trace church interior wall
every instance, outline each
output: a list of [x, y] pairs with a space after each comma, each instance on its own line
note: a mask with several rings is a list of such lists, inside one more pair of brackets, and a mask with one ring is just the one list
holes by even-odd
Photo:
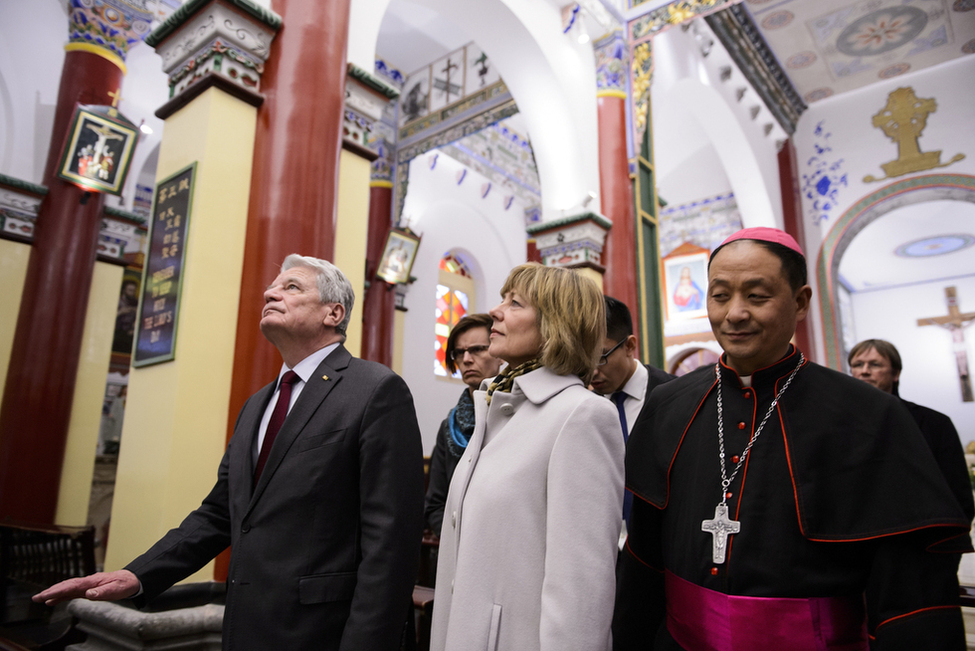
[[[812, 103], [799, 119], [793, 139], [796, 149], [798, 183], [801, 191], [805, 238], [803, 246], [806, 251], [814, 305], [818, 302], [820, 293], [827, 290], [818, 286], [816, 263], [823, 241], [844, 212], [864, 198], [889, 184], [921, 175], [942, 173], [975, 174], [975, 132], [971, 127], [971, 108], [975, 103], [975, 84], [958, 82], [962, 80], [975, 78], [975, 57], [962, 57], [918, 72], [906, 74]], [[945, 163], [957, 153], [965, 153], [964, 159], [949, 166], [876, 182], [864, 182], [865, 175], [884, 176], [880, 164], [897, 159], [897, 146], [878, 128], [872, 126], [872, 119], [887, 103], [888, 94], [902, 86], [913, 87], [918, 98], [935, 98], [938, 110], [928, 115], [927, 125], [919, 139], [921, 151], [942, 150], [941, 162]], [[822, 343], [824, 326], [819, 309], [814, 307], [809, 318], [815, 340]]]
[[0, 375], [0, 391], [4, 388], [6, 379], [24, 286], [31, 247], [27, 244], [4, 239], [0, 239], [0, 303], [6, 307], [0, 311]]
[[[68, 40], [68, 18], [64, 3], [57, 0], [39, 0], [35, 2], [11, 2], [4, 5], [4, 20], [0, 21], [0, 174], [42, 185], [64, 58], [63, 46]], [[154, 130], [152, 134], [141, 134], [133, 155], [131, 170], [140, 171], [161, 138], [163, 122], [153, 114], [168, 98], [168, 80], [162, 69], [162, 58], [151, 48], [141, 43], [131, 48], [126, 59], [126, 70], [121, 89], [120, 112], [137, 125], [144, 123]], [[122, 197], [108, 196], [105, 205], [131, 210], [139, 173], [129, 174]], [[111, 104], [111, 98], [105, 97], [105, 104]]]
[[[256, 122], [256, 108], [212, 87], [166, 119], [166, 135], [159, 152], [157, 180], [165, 179], [192, 163], [197, 162], [187, 234], [174, 360], [134, 369], [129, 374], [128, 397], [120, 447], [112, 514], [112, 533], [105, 564], [110, 571], [122, 567], [197, 507], [212, 487], [226, 443], [235, 343]], [[214, 569], [209, 565], [188, 579], [192, 581], [211, 580]]]
[[[971, 123], [972, 107], [975, 103], [975, 84], [959, 82], [975, 78], [975, 57], [963, 57], [918, 72], [906, 74], [812, 103], [800, 118], [794, 137], [797, 154], [799, 182], [802, 194], [807, 250], [816, 250], [836, 221], [849, 207], [888, 184], [920, 175], [942, 173], [975, 174], [975, 133]], [[873, 116], [884, 108], [892, 91], [905, 86], [913, 87], [918, 98], [935, 98], [937, 109], [928, 115], [927, 123], [917, 143], [922, 151], [942, 150], [941, 163], [947, 163], [956, 153], [965, 153], [964, 159], [944, 167], [871, 182], [864, 181], [865, 176], [884, 177], [880, 165], [898, 158], [897, 145], [872, 123]], [[815, 187], [825, 176], [830, 182], [825, 196]]]
[[[700, 155], [703, 148], [710, 147], [722, 167], [724, 180], [735, 194], [745, 226], [782, 226], [782, 200], [778, 181], [777, 142], [786, 135], [704, 21], [698, 18], [690, 23], [688, 29], [673, 28], [654, 36], [654, 70], [651, 91], [655, 165], [657, 169], [661, 195], [668, 202], [684, 203], [727, 192], [727, 187], [684, 195], [681, 186], [688, 187], [700, 182], [698, 178], [687, 180], [690, 172], [697, 177], [713, 173], [713, 166], [698, 170], [688, 170], [690, 159]], [[771, 130], [765, 134], [765, 124], [771, 125]]]
[[[470, 0], [460, 3], [449, 0], [397, 0], [431, 9], [455, 25], [458, 32], [466, 35], [466, 42], [473, 41], [488, 54], [517, 103], [530, 135], [543, 194], [542, 201], [543, 221], [582, 212], [582, 204], [590, 191], [599, 193], [598, 150], [595, 63], [591, 46], [562, 33], [560, 11], [547, 0]], [[362, 60], [370, 42], [375, 45], [382, 14], [368, 12], [379, 10], [383, 2], [352, 3], [348, 54]], [[388, 63], [401, 65], [391, 56]], [[373, 69], [371, 59], [367, 69]]]
[[[432, 151], [411, 161], [409, 187], [403, 211], [404, 220], [423, 238], [411, 274], [416, 280], [408, 288], [405, 299], [405, 314], [402, 341], [402, 374], [413, 394], [425, 454], [431, 454], [439, 424], [456, 402], [465, 385], [461, 381], [437, 376], [433, 373], [434, 359], [436, 286], [439, 278], [439, 262], [446, 252], [461, 250], [472, 269], [476, 294], [467, 312], [485, 312], [500, 302], [499, 291], [511, 268], [526, 260], [526, 241], [523, 206], [515, 202], [505, 211], [502, 194], [491, 189], [485, 198], [481, 196], [488, 179], [444, 154]], [[431, 170], [431, 161], [435, 155], [436, 163]], [[466, 169], [462, 182], [457, 181]]]
[[131, 211], [140, 175], [138, 171], [146, 168], [148, 162], [151, 172], [155, 173], [155, 168], [152, 164], [152, 155], [162, 138], [164, 126], [164, 121], [155, 116], [155, 111], [169, 100], [169, 84], [167, 75], [162, 70], [162, 59], [154, 49], [144, 44], [139, 44], [131, 49], [126, 59], [127, 73], [123, 79], [121, 91], [122, 98], [119, 104], [120, 112], [137, 125], [145, 125], [152, 133], [141, 132], [131, 165], [132, 172], [126, 180], [122, 197], [107, 197], [107, 204]]
[[[665, 200], [668, 206], [690, 204], [708, 198], [732, 193], [732, 187], [714, 147], [708, 139], [698, 148], [688, 152], [685, 158], [665, 177], [660, 179], [658, 185], [661, 199]], [[666, 251], [661, 252], [666, 255]]]
[[41, 185], [49, 145], [64, 56], [63, 44], [68, 40], [68, 19], [64, 4], [55, 0], [41, 0], [37, 2], [11, 2], [4, 5], [4, 20], [0, 21], [0, 71], [11, 100], [9, 107], [5, 101], [0, 108], [3, 113], [3, 132], [0, 136], [0, 173]]
[[369, 219], [370, 177], [370, 161], [343, 149], [340, 155], [335, 238], [335, 253], [332, 262], [343, 271], [353, 287], [356, 298], [348, 326], [345, 347], [357, 356], [362, 346], [362, 314], [365, 291], [365, 265], [361, 263], [366, 257], [367, 232]]
[[[853, 327], [856, 339], [878, 338], [892, 341], [902, 355], [903, 369], [898, 393], [905, 399], [940, 411], [951, 417], [964, 446], [975, 439], [975, 403], [963, 403], [951, 334], [947, 330], [931, 326], [919, 327], [917, 319], [946, 314], [944, 290], [947, 286], [956, 286], [959, 304], [963, 311], [971, 311], [975, 303], [975, 274], [963, 277], [939, 280], [886, 290], [855, 292], [852, 296]], [[975, 357], [975, 340], [968, 334], [966, 344], [970, 366]]]
[[96, 261], [92, 278], [82, 338], [81, 348], [63, 463], [55, 521], [66, 526], [85, 526], [88, 522], [88, 507], [94, 469], [94, 454], [97, 448], [102, 410], [118, 306], [123, 267]]

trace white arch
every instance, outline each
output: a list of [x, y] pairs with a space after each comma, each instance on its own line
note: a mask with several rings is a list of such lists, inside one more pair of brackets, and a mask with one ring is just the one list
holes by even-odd
[[694, 118], [707, 135], [718, 155], [732, 188], [745, 228], [760, 226], [782, 228], [777, 222], [770, 198], [771, 194], [765, 183], [758, 160], [749, 143], [744, 131], [725, 100], [717, 90], [693, 78], [685, 78], [673, 84], [668, 90], [669, 99], [680, 102], [688, 114]]
[[[438, 13], [455, 24], [488, 53], [514, 97], [525, 120], [531, 139], [542, 189], [543, 219], [558, 218], [580, 206], [590, 190], [599, 192], [598, 149], [595, 64], [591, 45], [581, 45], [573, 38], [562, 33], [560, 11], [545, 0], [413, 0]], [[391, 0], [358, 0], [351, 5], [348, 60], [369, 71], [373, 70], [375, 49], [381, 22]]]

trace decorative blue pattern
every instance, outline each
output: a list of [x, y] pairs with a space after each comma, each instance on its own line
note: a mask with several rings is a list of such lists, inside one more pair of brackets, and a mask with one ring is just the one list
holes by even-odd
[[392, 81], [398, 88], [402, 88], [406, 80], [402, 73], [388, 64], [382, 59], [377, 57], [375, 61], [375, 71], [381, 76], [388, 80]]
[[814, 131], [815, 141], [813, 145], [816, 153], [805, 163], [810, 173], [802, 173], [803, 185], [802, 192], [811, 205], [813, 221], [817, 224], [829, 220], [831, 210], [835, 208], [840, 188], [847, 186], [847, 176], [842, 170], [844, 159], [834, 159], [829, 155], [833, 151], [827, 142], [832, 134], [824, 129], [824, 121], [819, 121]]

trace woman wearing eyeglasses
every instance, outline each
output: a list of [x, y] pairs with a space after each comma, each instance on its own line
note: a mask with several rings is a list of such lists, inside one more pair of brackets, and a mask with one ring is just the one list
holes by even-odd
[[498, 373], [502, 361], [488, 352], [492, 319], [488, 314], [472, 314], [461, 318], [451, 331], [446, 343], [445, 360], [448, 369], [452, 374], [459, 371], [467, 387], [462, 393], [456, 405], [441, 424], [430, 462], [429, 483], [425, 501], [425, 514], [427, 526], [439, 536], [441, 532], [445, 502], [450, 481], [459, 460], [465, 451], [474, 428], [474, 417], [473, 392], [480, 387], [482, 380], [494, 378]]
[[508, 363], [506, 369], [483, 390], [474, 391], [475, 429], [450, 485], [439, 551], [431, 646], [432, 651], [609, 651], [615, 587], [615, 570], [623, 489], [623, 443], [617, 411], [610, 402], [586, 390], [600, 352], [606, 329], [603, 297], [594, 282], [568, 269], [528, 264], [514, 268], [502, 289], [502, 303], [493, 309], [490, 352]]

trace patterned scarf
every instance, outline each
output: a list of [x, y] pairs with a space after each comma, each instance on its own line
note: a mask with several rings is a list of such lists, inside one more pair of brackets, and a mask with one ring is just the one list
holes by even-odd
[[473, 400], [469, 391], [465, 389], [462, 393], [457, 405], [450, 411], [447, 421], [450, 435], [447, 439], [448, 452], [455, 458], [459, 459], [464, 453], [474, 429], [475, 421]]
[[487, 404], [490, 405], [493, 393], [496, 391], [507, 392], [511, 391], [515, 378], [542, 367], [542, 363], [537, 359], [533, 359], [518, 366], [513, 368], [509, 366], [499, 375], [495, 379], [489, 386], [486, 397]]

